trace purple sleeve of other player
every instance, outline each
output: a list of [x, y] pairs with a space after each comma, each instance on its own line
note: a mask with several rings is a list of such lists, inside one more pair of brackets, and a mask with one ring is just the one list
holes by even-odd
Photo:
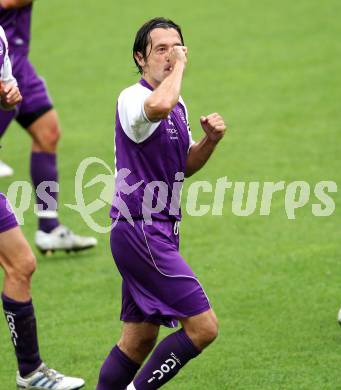
[[0, 24], [3, 28], [5, 30], [11, 53], [20, 55], [27, 56], [29, 52], [30, 35], [32, 4], [30, 4], [24, 7], [15, 9], [10, 9], [6, 10], [0, 7]]

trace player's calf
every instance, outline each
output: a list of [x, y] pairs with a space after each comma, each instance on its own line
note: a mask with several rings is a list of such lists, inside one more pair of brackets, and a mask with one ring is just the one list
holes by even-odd
[[120, 341], [118, 344], [119, 348], [128, 356], [134, 361], [135, 361], [141, 364], [152, 350], [154, 347], [156, 343], [157, 339], [155, 337], [154, 339], [148, 340], [138, 340], [136, 344], [128, 344], [124, 342]]
[[[128, 356], [134, 361], [141, 364], [152, 350], [156, 344], [158, 333], [158, 327], [150, 324], [151, 329], [146, 329], [146, 327], [142, 327], [145, 329], [145, 333], [140, 332], [132, 330], [127, 330], [129, 325], [125, 324], [122, 334], [121, 338], [118, 343], [119, 348]], [[144, 325], [149, 326], [145, 322]], [[135, 324], [133, 325], [137, 326], [140, 324]]]
[[148, 337], [148, 334], [144, 337], [137, 338], [134, 340], [129, 340], [122, 338], [117, 344], [122, 351], [134, 361], [141, 364], [153, 349], [155, 346], [157, 340], [157, 336]]

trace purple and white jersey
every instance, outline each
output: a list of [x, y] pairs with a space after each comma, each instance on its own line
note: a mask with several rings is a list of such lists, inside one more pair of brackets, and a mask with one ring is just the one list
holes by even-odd
[[[0, 80], [7, 84], [10, 83], [17, 85], [16, 79], [14, 77], [12, 73], [12, 69], [11, 64], [8, 53], [8, 45], [5, 33], [2, 27], [0, 25]], [[1, 100], [0, 102], [0, 109], [1, 107]]]
[[2, 70], [5, 60], [5, 56], [7, 56], [7, 46], [8, 48], [7, 40], [3, 29], [0, 25], [0, 65], [1, 73], [3, 73], [3, 70]]
[[[177, 195], [180, 191], [184, 176], [188, 152], [193, 142], [188, 122], [187, 109], [181, 97], [176, 105], [166, 119], [156, 122], [149, 121], [144, 110], [144, 102], [154, 89], [142, 78], [140, 82], [122, 91], [118, 99], [116, 113], [115, 143], [116, 183], [116, 192], [110, 214], [113, 219], [127, 219], [123, 211], [128, 208], [130, 215], [134, 220], [143, 218], [143, 199], [147, 192], [146, 187], [152, 190], [153, 205], [163, 200], [164, 207], [159, 211], [152, 214], [152, 218], [163, 220], [181, 220], [181, 213], [178, 203]], [[160, 182], [161, 189], [157, 184], [149, 186], [151, 182]], [[121, 173], [123, 169], [123, 181]]]
[[0, 24], [4, 29], [6, 33], [9, 44], [10, 49], [12, 54], [16, 54], [20, 55], [27, 56], [29, 52], [30, 32], [32, 7], [32, 3], [28, 5], [20, 8], [15, 8], [6, 10], [0, 7]]
[[12, 73], [12, 68], [8, 52], [8, 44], [5, 33], [3, 29], [0, 24], [0, 80], [6, 83], [15, 83], [16, 85], [16, 81]]

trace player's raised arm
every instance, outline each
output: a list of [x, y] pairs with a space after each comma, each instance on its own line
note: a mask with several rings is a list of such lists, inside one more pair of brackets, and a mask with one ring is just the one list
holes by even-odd
[[153, 91], [144, 102], [143, 109], [148, 120], [152, 122], [156, 122], [166, 118], [177, 103], [180, 95], [181, 85], [183, 74], [187, 61], [187, 49], [184, 45], [183, 38], [180, 30], [176, 25], [173, 27], [163, 25], [165, 24], [155, 22], [155, 27], [149, 32], [148, 25], [142, 26], [136, 37], [133, 50], [134, 60], [145, 81], [152, 87]]
[[[149, 120], [156, 121], [166, 118], [177, 103], [179, 99], [183, 74], [187, 61], [187, 48], [183, 46], [175, 46], [170, 50], [165, 66], [165, 70], [170, 72], [170, 73], [145, 101], [144, 106], [145, 112]], [[161, 47], [160, 50], [167, 50]]]
[[20, 8], [32, 3], [33, 0], [0, 0], [0, 6], [5, 9], [18, 8]]
[[207, 116], [201, 116], [200, 120], [202, 128], [206, 134], [198, 143], [193, 144], [190, 148], [187, 159], [186, 163], [186, 167], [185, 176], [188, 177], [192, 175], [203, 167], [213, 152], [216, 146], [224, 136], [226, 128], [223, 118], [217, 113], [214, 113]]

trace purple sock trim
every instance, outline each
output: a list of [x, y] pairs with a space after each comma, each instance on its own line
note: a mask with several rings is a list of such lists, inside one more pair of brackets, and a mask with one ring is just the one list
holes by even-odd
[[181, 339], [187, 346], [189, 354], [190, 353], [195, 357], [201, 353], [202, 351], [196, 347], [183, 328], [176, 332], [175, 333], [179, 339]]
[[[31, 162], [30, 171], [32, 182], [36, 192], [36, 200], [39, 211], [48, 211], [57, 212], [57, 188], [58, 182], [57, 159], [56, 154], [43, 152], [31, 152]], [[55, 228], [60, 225], [57, 218], [53, 218], [39, 217], [39, 230], [49, 233]], [[40, 197], [37, 193], [38, 186], [40, 191], [42, 191], [42, 196]], [[52, 182], [50, 183], [46, 183], [46, 188], [43, 184], [42, 188], [40, 184], [44, 182]]]
[[31, 299], [28, 301], [23, 302], [21, 301], [17, 301], [9, 297], [3, 292], [2, 291], [1, 297], [3, 301], [10, 305], [12, 305], [15, 307], [22, 307], [27, 305], [31, 305], [32, 303], [32, 299]]
[[59, 220], [56, 218], [39, 218], [39, 230], [40, 230], [46, 233], [49, 233], [60, 225]]
[[19, 311], [21, 316], [22, 313], [26, 315], [26, 312], [31, 312], [33, 307], [32, 304], [32, 299], [29, 299], [31, 300], [25, 302], [17, 301], [9, 297], [2, 292], [1, 297], [3, 304], [4, 310], [8, 311], [17, 312]]
[[118, 346], [117, 344], [110, 353], [111, 354], [118, 357], [127, 368], [138, 371], [137, 370], [139, 369], [140, 365], [132, 360], [123, 352], [121, 350]]

